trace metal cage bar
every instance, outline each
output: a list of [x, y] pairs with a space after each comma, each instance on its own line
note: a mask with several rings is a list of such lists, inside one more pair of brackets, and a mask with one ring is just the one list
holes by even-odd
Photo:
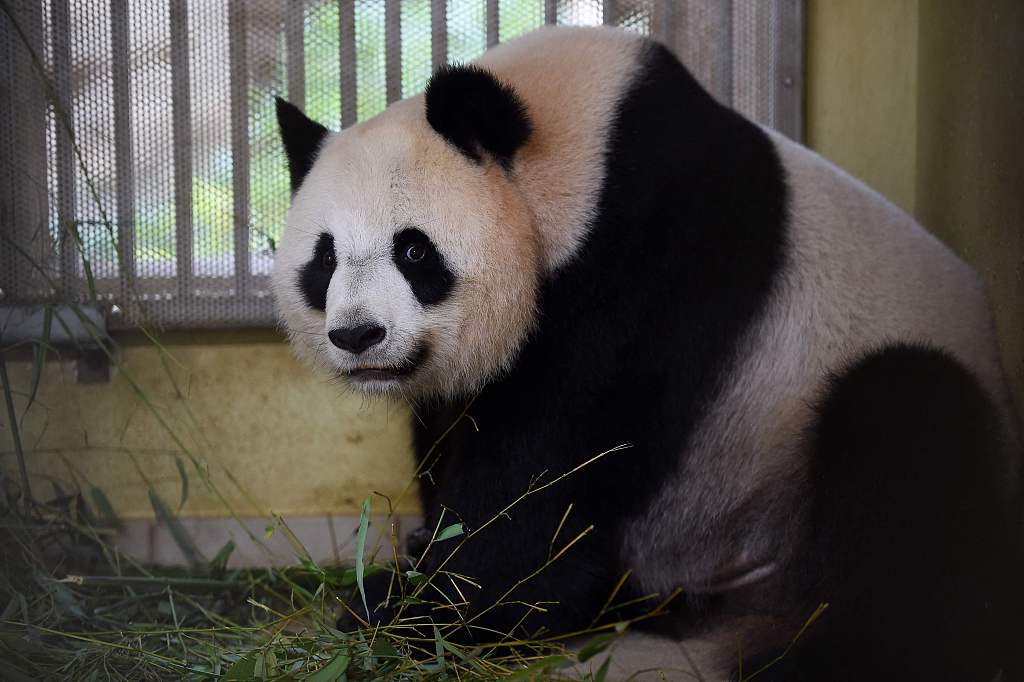
[[304, 0], [293, 0], [286, 3], [285, 20], [285, 36], [287, 67], [287, 79], [288, 97], [291, 102], [300, 108], [304, 107], [305, 99], [305, 62], [304, 39], [304, 14], [305, 4]]
[[193, 223], [192, 189], [193, 167], [190, 76], [188, 36], [188, 9], [186, 0], [172, 0], [170, 7], [170, 43], [173, 132], [174, 143], [173, 148], [176, 249], [178, 296], [184, 300], [192, 299]]
[[772, 85], [776, 90], [774, 118], [775, 126], [794, 140], [802, 141], [804, 137], [805, 68], [805, 9], [803, 0], [779, 0], [775, 3], [776, 19], [773, 23], [775, 29], [774, 44], [776, 48], [776, 82]]
[[432, 70], [435, 71], [447, 62], [447, 5], [446, 0], [431, 0], [431, 56]]
[[73, 141], [74, 127], [72, 92], [71, 20], [69, 0], [54, 0], [51, 6], [52, 46], [55, 100], [53, 104], [55, 124], [55, 152], [57, 184], [57, 223], [59, 227], [58, 243], [60, 266], [60, 282], [63, 295], [73, 299], [78, 296], [78, 282], [77, 269], [80, 256], [75, 237], [77, 233], [76, 223], [75, 168]]
[[616, 0], [604, 0], [602, 7], [602, 23], [605, 25], [617, 25], [619, 17], [618, 16], [618, 8]]
[[357, 100], [358, 92], [356, 53], [355, 9], [353, 0], [339, 0], [339, 30], [340, 34], [339, 51], [340, 84], [341, 90], [341, 125], [344, 129], [356, 123], [358, 116]]
[[231, 0], [229, 7], [229, 20], [234, 28], [229, 35], [231, 134], [233, 208], [233, 231], [235, 290], [236, 296], [245, 297], [249, 292], [250, 258], [249, 244], [250, 192], [250, 158], [248, 90], [249, 86], [247, 37], [248, 29], [245, 0]]
[[[115, 159], [116, 181], [117, 237], [118, 267], [120, 275], [120, 293], [122, 305], [127, 308], [132, 305], [136, 272], [135, 261], [135, 184], [134, 180], [130, 83], [130, 60], [114, 58], [112, 62], [113, 75]], [[128, 55], [130, 47], [129, 38], [129, 9], [128, 0], [111, 0], [110, 8], [111, 30], [111, 49], [113, 55]]]
[[385, 72], [386, 102], [390, 104], [402, 98], [402, 55], [401, 32], [401, 0], [385, 0]]
[[499, 7], [498, 0], [486, 0], [485, 9], [486, 35], [486, 43], [488, 48], [492, 47], [498, 44], [500, 35], [499, 16]]
[[557, 22], [557, 0], [544, 0], [544, 23], [547, 25], [555, 25]]

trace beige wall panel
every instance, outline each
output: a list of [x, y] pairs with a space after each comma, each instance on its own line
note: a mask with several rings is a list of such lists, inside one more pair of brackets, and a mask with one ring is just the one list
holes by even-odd
[[907, 211], [914, 211], [915, 181], [917, 18], [917, 0], [809, 0], [807, 5], [806, 48], [806, 141], [808, 145], [889, 198]]
[[[210, 481], [240, 515], [274, 511], [288, 516], [357, 512], [364, 497], [375, 490], [396, 497], [413, 475], [407, 411], [402, 406], [363, 400], [297, 364], [283, 342], [271, 340], [255, 343], [169, 345], [165, 359], [153, 346], [131, 345], [123, 351], [123, 366], [110, 384], [76, 385], [72, 365], [48, 362], [37, 404], [29, 411], [23, 426], [25, 447], [35, 451], [28, 458], [36, 489], [50, 496], [46, 477], [68, 478], [70, 469], [105, 490], [119, 513], [129, 518], [152, 514], [143, 477], [150, 480], [166, 501], [178, 504], [181, 482], [172, 452], [178, 448], [168, 427], [208, 470]], [[181, 513], [186, 516], [223, 516], [227, 509], [184, 455], [190, 496]], [[15, 361], [8, 366], [12, 382], [23, 392], [30, 383], [31, 364]], [[8, 436], [4, 434], [5, 469], [14, 471]], [[415, 495], [407, 495], [401, 511], [417, 511]], [[131, 387], [133, 379], [146, 395], [146, 401]], [[242, 486], [242, 491], [224, 474], [229, 470]], [[379, 498], [373, 508], [384, 510], [387, 504]], [[161, 420], [146, 406], [150, 400]]]

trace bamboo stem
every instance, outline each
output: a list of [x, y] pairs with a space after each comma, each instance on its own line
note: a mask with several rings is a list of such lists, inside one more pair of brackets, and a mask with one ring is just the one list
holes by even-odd
[[30, 509], [33, 501], [29, 479], [20, 434], [20, 430], [14, 405], [12, 392], [6, 368], [6, 360], [0, 352], [0, 385], [2, 385], [8, 416], [13, 444], [18, 463], [23, 491], [23, 498], [26, 509]]

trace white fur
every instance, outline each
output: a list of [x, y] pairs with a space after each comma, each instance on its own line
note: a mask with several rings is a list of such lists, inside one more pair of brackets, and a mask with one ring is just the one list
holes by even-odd
[[[603, 155], [606, 133], [642, 45], [637, 36], [613, 30], [544, 29], [490, 50], [478, 62], [517, 91], [535, 124], [533, 135], [516, 156], [511, 179], [494, 161], [478, 165], [465, 158], [426, 124], [422, 95], [395, 104], [375, 118], [327, 138], [314, 165], [296, 193], [276, 258], [272, 281], [280, 315], [297, 355], [321, 370], [340, 377], [351, 369], [400, 364], [418, 343], [427, 343], [431, 350], [426, 366], [405, 381], [362, 382], [358, 388], [379, 393], [398, 393], [413, 398], [471, 393], [509, 366], [535, 322], [535, 291], [539, 279], [572, 257], [590, 226], [604, 174]], [[392, 234], [409, 225], [427, 232], [457, 276], [458, 285], [450, 298], [436, 306], [420, 306], [391, 259]], [[311, 257], [318, 235], [326, 230], [334, 236], [338, 266], [328, 290], [326, 314], [307, 306], [296, 283], [299, 271]], [[372, 320], [387, 329], [385, 341], [357, 357], [327, 342], [328, 329]], [[551, 64], [571, 64], [571, 68], [552, 69]]]

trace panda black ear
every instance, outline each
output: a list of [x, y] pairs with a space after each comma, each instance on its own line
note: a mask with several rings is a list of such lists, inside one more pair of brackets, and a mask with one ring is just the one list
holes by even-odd
[[432, 128], [473, 161], [482, 162], [484, 154], [489, 154], [506, 169], [510, 169], [515, 153], [527, 140], [531, 132], [531, 125], [525, 106], [515, 91], [509, 86], [499, 81], [490, 72], [472, 65], [449, 65], [438, 70], [429, 81], [425, 96], [426, 118]]
[[329, 131], [322, 125], [306, 117], [300, 109], [281, 98], [276, 97], [276, 113], [281, 136], [288, 162], [292, 194], [296, 191], [311, 168], [322, 143]]

